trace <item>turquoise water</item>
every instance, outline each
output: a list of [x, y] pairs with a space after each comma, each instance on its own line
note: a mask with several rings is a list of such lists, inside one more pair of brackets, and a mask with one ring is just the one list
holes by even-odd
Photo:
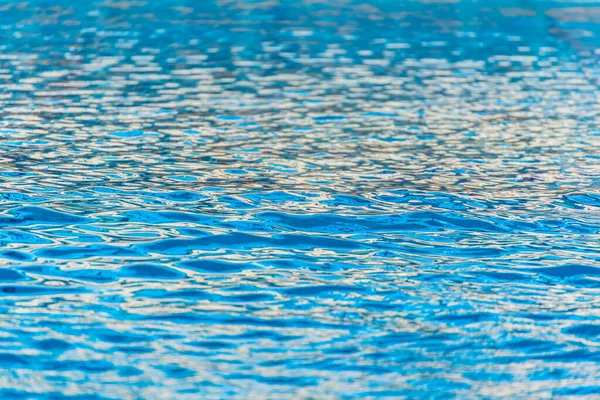
[[157, 399], [546, 398], [597, 397], [600, 390], [600, 106], [599, 100], [600, 8], [589, 1], [264, 1], [115, 1], [35, 0], [0, 4], [0, 393], [1, 399]]

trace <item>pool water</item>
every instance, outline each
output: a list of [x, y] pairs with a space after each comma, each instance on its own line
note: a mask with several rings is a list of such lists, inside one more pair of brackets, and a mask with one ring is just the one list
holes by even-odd
[[599, 396], [600, 381], [600, 8], [591, 1], [205, 0], [116, 1], [34, 0], [0, 4], [0, 393], [2, 399], [143, 399], [560, 398]]

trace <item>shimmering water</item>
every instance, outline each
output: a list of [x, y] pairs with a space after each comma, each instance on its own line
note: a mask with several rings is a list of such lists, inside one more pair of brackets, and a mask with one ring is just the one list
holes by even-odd
[[600, 78], [600, 8], [590, 1], [391, 1], [192, 0], [118, 1], [37, 0], [0, 4], [0, 398], [70, 399], [329, 398], [539, 398], [581, 395], [596, 399], [600, 391]]

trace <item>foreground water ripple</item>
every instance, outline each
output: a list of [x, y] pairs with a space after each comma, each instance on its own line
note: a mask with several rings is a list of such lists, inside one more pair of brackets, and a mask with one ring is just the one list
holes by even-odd
[[300, 1], [111, 1], [37, 0], [0, 5], [0, 393], [1, 399], [396, 398], [539, 398], [580, 396], [594, 398], [600, 393], [600, 158], [598, 37], [599, 8], [585, 1]]

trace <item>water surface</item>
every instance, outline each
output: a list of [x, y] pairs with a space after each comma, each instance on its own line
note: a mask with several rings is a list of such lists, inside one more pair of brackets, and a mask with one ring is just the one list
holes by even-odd
[[301, 398], [500, 398], [593, 397], [600, 392], [600, 105], [598, 101], [600, 8], [589, 1], [264, 1], [114, 1], [38, 0], [0, 4], [0, 392], [2, 398], [96, 399]]

